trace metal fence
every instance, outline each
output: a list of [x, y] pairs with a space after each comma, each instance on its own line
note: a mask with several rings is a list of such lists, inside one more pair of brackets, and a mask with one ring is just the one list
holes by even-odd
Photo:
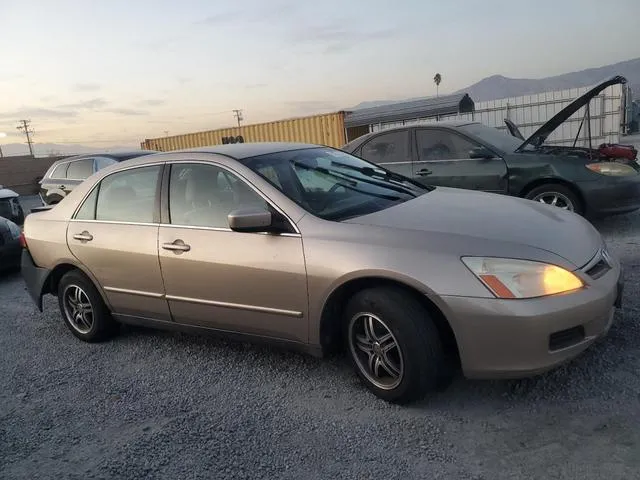
[[[475, 111], [471, 113], [447, 115], [438, 117], [409, 120], [403, 122], [383, 123], [369, 126], [371, 131], [375, 131], [405, 125], [446, 121], [477, 121], [489, 126], [507, 130], [503, 120], [507, 118], [517, 125], [525, 138], [529, 136], [548, 120], [574, 100], [588, 91], [592, 87], [584, 87], [476, 103]], [[590, 102], [590, 117], [591, 137], [594, 145], [619, 142], [625, 123], [626, 90], [624, 85], [614, 85], [607, 88]], [[585, 108], [582, 108], [567, 120], [548, 137], [547, 144], [572, 145], [578, 135], [577, 146], [588, 146], [588, 135], [587, 122], [579, 129], [585, 115]]]

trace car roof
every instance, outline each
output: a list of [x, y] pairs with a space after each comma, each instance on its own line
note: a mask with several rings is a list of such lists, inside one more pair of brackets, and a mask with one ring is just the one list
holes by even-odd
[[46, 173], [45, 176], [52, 172], [55, 167], [61, 164], [79, 160], [86, 158], [101, 157], [106, 157], [121, 160], [145, 156], [157, 153], [159, 152], [151, 150], [134, 150], [132, 151], [104, 152], [97, 152], [86, 154], [76, 155], [62, 158], [52, 163]]
[[370, 135], [389, 132], [390, 131], [400, 130], [414, 127], [425, 128], [434, 127], [457, 128], [465, 126], [477, 124], [481, 124], [481, 122], [473, 121], [440, 121], [436, 122], [417, 122], [406, 125], [394, 127], [386, 128], [365, 135]]
[[177, 150], [166, 152], [170, 154], [183, 153], [207, 153], [223, 155], [238, 160], [246, 159], [246, 158], [268, 154], [312, 148], [322, 148], [322, 145], [305, 143], [287, 142], [252, 142], [250, 143], [243, 143], [216, 145], [196, 148]]
[[440, 121], [436, 122], [417, 122], [405, 125], [386, 128], [365, 134], [352, 140], [344, 145], [343, 147], [350, 146], [354, 146], [354, 148], [358, 148], [360, 144], [371, 137], [385, 133], [412, 128], [453, 128], [453, 129], [470, 125], [481, 124], [481, 122], [475, 121]]
[[55, 162], [56, 163], [61, 162], [59, 163], [66, 162], [91, 157], [101, 156], [102, 157], [108, 157], [112, 158], [117, 159], [127, 158], [135, 156], [140, 156], [152, 154], [158, 152], [151, 150], [133, 150], [131, 151], [103, 152], [96, 152], [90, 153], [71, 156], [63, 158]]

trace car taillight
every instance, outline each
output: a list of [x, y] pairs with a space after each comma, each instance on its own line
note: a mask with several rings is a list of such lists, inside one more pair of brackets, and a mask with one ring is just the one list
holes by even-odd
[[23, 230], [20, 234], [19, 238], [19, 242], [22, 248], [26, 249], [28, 248], [24, 232]]

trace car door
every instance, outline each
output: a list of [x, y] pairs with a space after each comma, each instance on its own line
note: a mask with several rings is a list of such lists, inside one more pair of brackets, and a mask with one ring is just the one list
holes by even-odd
[[391, 171], [412, 178], [412, 159], [409, 128], [383, 132], [374, 136], [361, 146], [359, 150], [359, 156], [364, 159]]
[[157, 164], [128, 169], [108, 175], [99, 182], [85, 199], [69, 224], [67, 232], [67, 242], [72, 253], [91, 273], [98, 280], [115, 314], [169, 321], [171, 317], [165, 297], [158, 255], [159, 203], [159, 186], [163, 164]]
[[308, 342], [307, 312], [308, 308], [307, 285], [302, 240], [291, 222], [291, 234], [242, 233], [230, 230], [226, 216], [235, 209], [255, 205], [269, 207], [274, 215], [281, 215], [240, 176], [219, 164], [179, 161], [171, 164], [168, 179], [166, 213], [159, 231], [160, 261], [166, 294], [173, 319], [179, 323], [303, 342]]
[[[451, 129], [432, 127], [415, 128], [415, 143], [417, 160], [414, 165], [414, 179], [426, 185], [435, 185], [499, 193], [506, 193], [508, 181], [507, 168], [506, 164], [502, 158], [482, 145]], [[483, 158], [473, 158], [472, 150], [484, 152]]]

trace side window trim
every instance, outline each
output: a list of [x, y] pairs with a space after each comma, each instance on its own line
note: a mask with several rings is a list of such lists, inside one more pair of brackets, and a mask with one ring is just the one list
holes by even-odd
[[160, 206], [160, 225], [175, 228], [187, 228], [203, 230], [226, 231], [233, 232], [228, 228], [197, 226], [170, 224], [169, 201], [170, 184], [169, 184], [172, 167], [177, 164], [196, 164], [207, 165], [219, 168], [225, 173], [229, 173], [235, 176], [267, 203], [267, 205], [280, 214], [287, 222], [294, 233], [283, 233], [278, 235], [287, 236], [299, 236], [300, 232], [297, 226], [289, 216], [240, 173], [224, 165], [214, 161], [190, 160], [175, 160], [167, 162], [163, 172], [159, 202]]
[[[103, 223], [120, 224], [143, 225], [160, 225], [161, 199], [161, 194], [165, 172], [168, 170], [166, 162], [151, 163], [153, 164], [138, 165], [110, 173], [102, 178], [88, 190], [74, 211], [70, 219], [73, 222], [84, 222]], [[100, 192], [99, 190], [103, 181], [113, 175], [128, 171], [155, 166], [160, 166], [161, 168], [156, 185], [156, 192], [154, 204], [153, 222], [111, 221], [113, 220], [96, 220], [97, 203]], [[87, 200], [96, 189], [98, 189], [98, 194], [94, 208], [94, 220], [82, 220], [76, 218], [79, 212]]]

